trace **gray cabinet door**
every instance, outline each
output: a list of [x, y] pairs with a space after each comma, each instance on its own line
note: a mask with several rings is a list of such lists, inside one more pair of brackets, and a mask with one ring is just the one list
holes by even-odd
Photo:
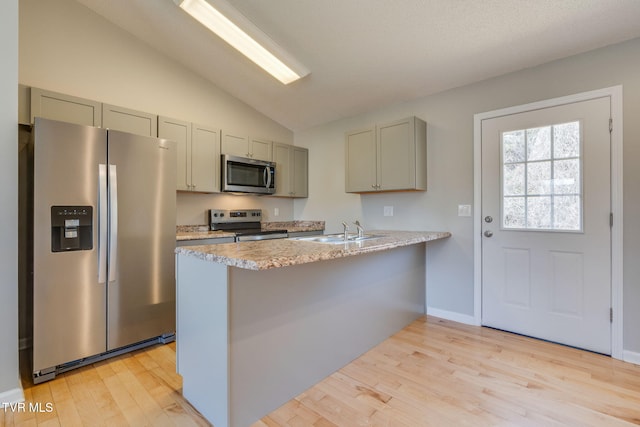
[[187, 191], [191, 189], [191, 177], [192, 173], [191, 168], [192, 125], [188, 122], [161, 116], [158, 120], [158, 137], [168, 139], [176, 142], [177, 146], [176, 154], [177, 158], [177, 186], [177, 190]]
[[379, 125], [377, 130], [378, 184], [378, 190], [383, 191], [408, 190], [427, 190], [426, 122], [416, 117], [405, 119]]
[[223, 131], [222, 135], [221, 144], [221, 153], [224, 154], [232, 155], [246, 158], [250, 157], [249, 146], [249, 142], [248, 137], [235, 135], [231, 133]]
[[114, 130], [145, 136], [158, 137], [158, 116], [153, 114], [148, 113], [117, 106], [106, 104], [102, 104], [102, 127]]
[[272, 159], [276, 164], [276, 192], [273, 196], [290, 197], [292, 192], [291, 185], [291, 175], [292, 173], [290, 160], [291, 146], [287, 144], [279, 143], [273, 143], [273, 152]]
[[101, 103], [99, 102], [35, 88], [31, 88], [30, 105], [30, 111], [31, 123], [34, 123], [34, 118], [38, 117], [82, 125], [88, 126], [101, 127], [102, 123]]
[[258, 160], [272, 161], [272, 142], [263, 139], [255, 138], [250, 138], [249, 153], [251, 158]]
[[377, 126], [377, 140], [378, 178], [379, 190], [399, 190], [411, 188], [415, 186], [415, 151], [414, 153], [415, 142], [413, 136], [413, 121], [408, 119]]
[[306, 148], [298, 147], [292, 147], [292, 164], [293, 168], [292, 183], [291, 187], [292, 187], [293, 196], [300, 198], [308, 197], [308, 151]]
[[200, 192], [220, 192], [220, 147], [219, 130], [211, 127], [193, 124], [192, 129], [191, 171], [192, 177], [192, 190]]
[[346, 192], [365, 192], [376, 191], [377, 187], [376, 160], [376, 132], [374, 127], [350, 132], [346, 133], [346, 156], [345, 163], [346, 169], [345, 184]]

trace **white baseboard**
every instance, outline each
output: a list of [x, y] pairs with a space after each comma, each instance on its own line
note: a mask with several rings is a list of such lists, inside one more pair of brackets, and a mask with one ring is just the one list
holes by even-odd
[[632, 352], [624, 349], [623, 354], [623, 361], [635, 364], [640, 365], [640, 353], [636, 352]]
[[459, 313], [435, 308], [431, 307], [427, 307], [426, 314], [448, 320], [470, 325], [475, 325], [475, 320], [474, 316]]
[[24, 402], [24, 394], [22, 388], [16, 388], [0, 393], [0, 410], [6, 406], [3, 404], [12, 404], [20, 402]]

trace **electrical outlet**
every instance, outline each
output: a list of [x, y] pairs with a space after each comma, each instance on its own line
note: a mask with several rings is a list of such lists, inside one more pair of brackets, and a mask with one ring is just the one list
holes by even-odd
[[458, 205], [458, 216], [461, 217], [470, 217], [471, 215], [471, 205]]
[[394, 214], [394, 207], [392, 206], [384, 206], [383, 211], [383, 216], [393, 216]]
[[277, 208], [274, 208], [274, 216], [279, 216], [279, 208], [275, 207]]

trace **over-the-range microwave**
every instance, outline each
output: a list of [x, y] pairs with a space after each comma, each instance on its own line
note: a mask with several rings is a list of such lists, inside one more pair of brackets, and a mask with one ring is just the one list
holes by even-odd
[[260, 194], [271, 194], [275, 193], [275, 182], [276, 164], [272, 162], [241, 157], [229, 155], [221, 155], [221, 191], [226, 192], [253, 193]]

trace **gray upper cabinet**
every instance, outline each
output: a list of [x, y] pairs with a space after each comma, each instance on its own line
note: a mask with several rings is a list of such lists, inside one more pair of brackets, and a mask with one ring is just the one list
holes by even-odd
[[225, 131], [222, 132], [221, 150], [221, 154], [225, 154], [248, 158], [252, 158], [258, 160], [272, 161], [272, 142], [262, 139], [243, 136]]
[[253, 138], [249, 138], [250, 156], [252, 159], [272, 161], [272, 142], [263, 139]]
[[298, 147], [292, 147], [293, 168], [292, 185], [293, 192], [292, 196], [301, 198], [308, 197], [308, 151], [306, 148]]
[[30, 118], [32, 123], [35, 117], [40, 117], [82, 125], [106, 128], [141, 135], [157, 137], [158, 123], [157, 115], [102, 103], [100, 102], [36, 88], [30, 88]]
[[308, 197], [308, 150], [305, 148], [274, 142], [272, 159], [276, 164], [276, 191], [275, 196], [288, 197], [296, 197], [301, 198]]
[[30, 119], [32, 124], [35, 117], [39, 117], [82, 125], [100, 127], [102, 126], [102, 104], [99, 102], [76, 97], [49, 91], [37, 88], [31, 88], [30, 105]]
[[191, 190], [191, 123], [166, 117], [160, 116], [158, 122], [158, 137], [170, 140], [177, 142], [177, 190], [187, 191]]
[[102, 104], [102, 127], [134, 134], [154, 137], [158, 137], [158, 116], [150, 113], [142, 112], [108, 104]]
[[406, 119], [380, 124], [373, 128], [350, 132], [346, 132], [346, 180], [345, 184], [346, 192], [402, 191], [419, 190], [427, 190], [426, 122], [414, 116]]
[[249, 157], [249, 140], [248, 136], [240, 136], [234, 135], [228, 132], [222, 131], [221, 150], [221, 154], [225, 154], [237, 156], [242, 157]]
[[220, 130], [211, 127], [200, 125], [192, 124], [192, 190], [202, 192], [220, 192]]
[[345, 184], [346, 192], [363, 192], [376, 191], [377, 180], [376, 149], [376, 128], [370, 128], [352, 131], [346, 133], [345, 152], [346, 157], [345, 162], [346, 167], [345, 174]]
[[220, 153], [219, 130], [211, 127], [199, 125], [180, 120], [159, 116], [158, 137], [176, 141], [178, 146], [177, 185], [177, 190], [186, 191], [209, 192], [219, 192], [220, 185], [219, 181]]

